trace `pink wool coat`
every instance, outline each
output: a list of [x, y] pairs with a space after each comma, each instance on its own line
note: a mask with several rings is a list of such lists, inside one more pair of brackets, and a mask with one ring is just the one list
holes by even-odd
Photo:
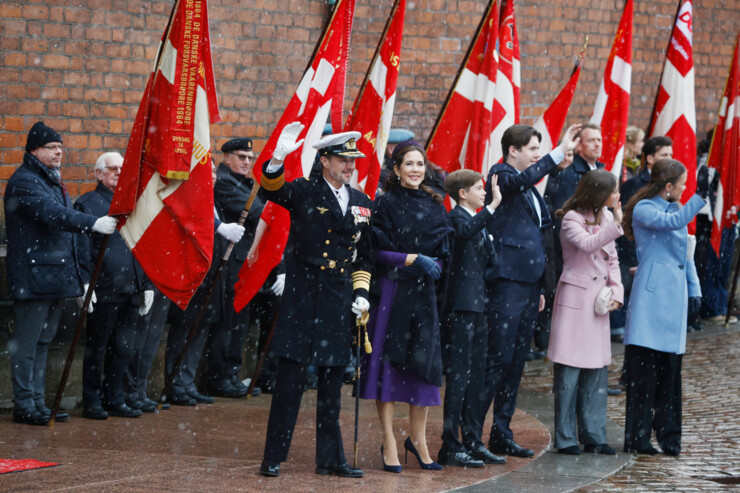
[[624, 294], [614, 240], [623, 234], [622, 227], [615, 224], [612, 213], [605, 209], [602, 215], [601, 225], [589, 225], [594, 219], [593, 213], [585, 215], [571, 210], [562, 218], [561, 239], [564, 263], [563, 272], [559, 280], [554, 302], [548, 356], [553, 362], [579, 368], [599, 369], [611, 363], [609, 315], [596, 315], [594, 308], [595, 300], [600, 290], [605, 286], [610, 286], [613, 291], [612, 299], [622, 303]]

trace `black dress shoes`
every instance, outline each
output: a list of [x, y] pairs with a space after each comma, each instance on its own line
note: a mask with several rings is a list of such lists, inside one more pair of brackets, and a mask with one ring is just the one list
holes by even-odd
[[167, 399], [172, 405], [183, 406], [195, 406], [196, 404], [195, 400], [185, 393], [179, 393], [175, 394], [171, 394]]
[[126, 399], [126, 405], [133, 409], [137, 409], [145, 413], [153, 413], [156, 409], [156, 404], [151, 400], [151, 404], [143, 400], [139, 399]]
[[490, 441], [488, 449], [493, 453], [499, 455], [508, 455], [517, 457], [530, 458], [534, 456], [534, 452], [530, 449], [521, 446], [512, 439], [504, 439], [499, 441]]
[[482, 461], [486, 464], [502, 464], [506, 463], [506, 458], [496, 455], [492, 453], [482, 445], [476, 449], [468, 452], [470, 456], [474, 459]]
[[268, 459], [264, 459], [261, 464], [260, 469], [260, 474], [264, 476], [271, 477], [275, 477], [279, 476], [280, 470], [280, 463]]
[[577, 446], [579, 445], [568, 446], [570, 447], [559, 448], [557, 451], [558, 453], [568, 455], [580, 455], [582, 454], [582, 450]]
[[207, 383], [206, 390], [209, 395], [228, 398], [240, 398], [246, 396], [246, 389], [242, 390], [234, 387], [230, 380], [226, 379], [218, 381], [210, 381]]
[[142, 411], [138, 409], [134, 409], [123, 403], [115, 405], [111, 404], [104, 406], [109, 416], [123, 417], [128, 418], [137, 418], [142, 415]]
[[104, 420], [108, 418], [108, 413], [104, 410], [102, 406], [98, 405], [91, 405], [93, 406], [85, 407], [83, 410], [82, 416], [87, 419]]
[[612, 447], [607, 444], [586, 444], [584, 447], [584, 452], [589, 453], [593, 453], [603, 455], [617, 455], [617, 451]]
[[[144, 397], [144, 398], [140, 400], [145, 404], [149, 406], [149, 405], [154, 406], [155, 410], [158, 406], [157, 402], [147, 397]], [[169, 402], [165, 402], [162, 406], [162, 410], [169, 410], [170, 406]]]
[[197, 388], [187, 389], [186, 394], [197, 402], [196, 403], [206, 404], [210, 404], [214, 403], [214, 397], [204, 395], [198, 392]]
[[465, 451], [454, 453], [449, 452], [445, 449], [441, 449], [438, 454], [437, 462], [442, 465], [456, 466], [459, 467], [482, 468], [484, 467], [484, 461], [472, 457], [469, 453]]
[[[69, 413], [58, 410], [55, 418], [55, 422], [67, 422], [71, 419]], [[37, 408], [38, 411], [44, 415], [49, 419], [51, 418], [52, 410], [44, 406], [41, 408]]]
[[624, 452], [636, 452], [637, 454], [648, 455], [656, 455], [660, 453], [657, 449], [649, 445], [645, 447], [631, 447], [625, 444], [624, 448]]
[[661, 448], [664, 454], [666, 455], [675, 457], [680, 455], [681, 448], [680, 445], [670, 445], [666, 444], [665, 446], [661, 445]]
[[15, 409], [13, 412], [13, 422], [17, 423], [33, 425], [45, 425], [49, 422], [49, 417], [39, 411], [35, 408], [23, 409]]
[[[248, 390], [248, 386], [244, 385], [240, 379], [239, 379], [238, 375], [234, 374], [231, 378], [230, 381], [234, 389], [243, 396], [246, 396]], [[254, 392], [257, 388], [253, 389], [253, 397], [256, 396]]]
[[365, 475], [362, 470], [351, 467], [347, 462], [340, 465], [332, 465], [323, 467], [318, 465], [315, 470], [316, 474], [325, 475], [334, 475], [342, 477], [353, 478], [361, 478]]
[[607, 395], [610, 396], [614, 396], [622, 394], [622, 389], [619, 387], [608, 387], [607, 390]]

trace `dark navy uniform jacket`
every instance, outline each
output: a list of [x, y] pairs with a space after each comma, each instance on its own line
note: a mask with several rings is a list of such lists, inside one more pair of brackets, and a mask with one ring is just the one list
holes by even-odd
[[290, 239], [293, 248], [291, 254], [286, 254], [286, 280], [283, 301], [279, 311], [274, 339], [271, 347], [278, 355], [300, 363], [321, 366], [343, 366], [348, 365], [355, 317], [350, 310], [355, 295], [362, 295], [367, 299], [372, 265], [371, 232], [372, 201], [364, 194], [349, 187], [349, 203], [343, 216], [336, 196], [321, 174], [313, 174], [311, 179], [301, 178], [285, 184], [283, 168], [271, 173], [265, 171], [269, 162], [264, 164], [261, 184], [265, 198], [287, 209], [291, 217]]
[[59, 179], [33, 155], [25, 153], [23, 164], [16, 170], [8, 181], [4, 199], [8, 247], [7, 266], [10, 296], [14, 300], [49, 299], [78, 296], [82, 294], [83, 275], [79, 267], [78, 234], [90, 232], [97, 218], [73, 209], [71, 200]]
[[[545, 264], [545, 256], [541, 229], [551, 224], [551, 219], [544, 201], [535, 188], [536, 183], [554, 168], [556, 164], [552, 157], [548, 154], [521, 173], [507, 163], [498, 163], [492, 167], [487, 178], [485, 203], [490, 203], [492, 199], [490, 180], [494, 173], [498, 175], [498, 183], [502, 196], [502, 201], [493, 214], [487, 225], [489, 232], [493, 235], [494, 247], [498, 255], [498, 261], [494, 269], [493, 277], [528, 283], [538, 282], [543, 275]], [[531, 189], [532, 195], [539, 204], [542, 221], [540, 225], [536, 210], [526, 191]]]

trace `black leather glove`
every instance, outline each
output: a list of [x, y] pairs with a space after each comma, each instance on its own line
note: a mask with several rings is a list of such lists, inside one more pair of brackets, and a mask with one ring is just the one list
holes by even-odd
[[441, 270], [434, 259], [419, 253], [417, 257], [411, 265], [406, 268], [407, 272], [413, 275], [421, 276], [424, 275], [429, 275], [432, 279], [437, 280], [441, 277]]
[[700, 297], [689, 297], [688, 302], [689, 302], [688, 307], [688, 317], [690, 318], [694, 315], [698, 315], [701, 306], [701, 302], [702, 298]]
[[709, 170], [707, 166], [702, 166], [699, 170], [697, 175], [697, 179], [696, 194], [700, 196], [702, 199], [706, 200], [708, 196], [709, 192]]

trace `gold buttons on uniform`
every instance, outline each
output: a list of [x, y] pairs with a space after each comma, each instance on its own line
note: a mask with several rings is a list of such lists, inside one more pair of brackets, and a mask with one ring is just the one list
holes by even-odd
[[344, 268], [341, 268], [340, 271], [340, 273], [344, 273]]
[[328, 257], [328, 253], [324, 252], [323, 255], [324, 258], [327, 258]]
[[325, 270], [325, 266], [320, 266], [321, 271], [322, 270]]
[[327, 232], [330, 233], [332, 232], [332, 229], [328, 229]]
[[326, 240], [325, 243], [326, 245], [330, 245], [330, 240]]

